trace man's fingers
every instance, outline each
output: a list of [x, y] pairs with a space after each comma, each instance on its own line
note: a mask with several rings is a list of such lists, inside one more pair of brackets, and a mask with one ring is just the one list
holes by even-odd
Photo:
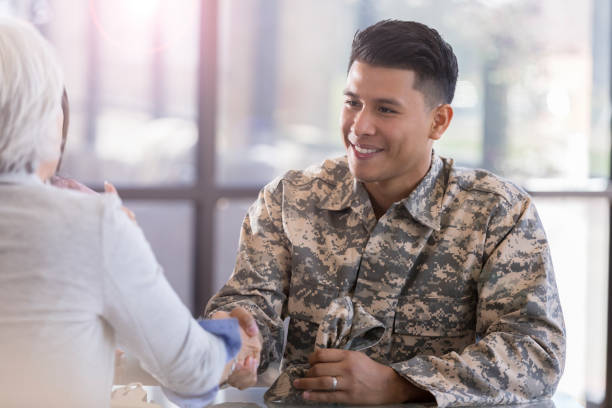
[[244, 331], [251, 337], [259, 334], [259, 329], [255, 320], [251, 313], [245, 309], [241, 307], [237, 307], [229, 313], [222, 311], [215, 312], [212, 316], [213, 319], [232, 318], [236, 318]]
[[228, 383], [234, 387], [242, 390], [243, 389], [249, 387], [251, 380], [252, 373], [246, 368], [241, 363], [237, 362], [235, 366], [234, 371], [228, 380]]
[[255, 320], [251, 313], [242, 307], [238, 307], [233, 309], [229, 316], [238, 319], [240, 325], [251, 338], [259, 333], [259, 329]]
[[319, 376], [321, 377], [303, 378], [299, 378], [294, 380], [293, 384], [296, 389], [307, 390], [330, 391], [334, 390], [334, 378], [336, 378], [336, 390], [341, 390], [341, 377], [337, 376]]
[[225, 319], [230, 317], [230, 315], [228, 312], [222, 311], [217, 311], [210, 317], [213, 319]]
[[310, 378], [321, 377], [339, 375], [343, 372], [341, 365], [335, 362], [330, 363], [318, 363], [310, 367], [304, 376]]
[[344, 391], [327, 392], [325, 391], [304, 391], [303, 394], [303, 398], [306, 400], [327, 403], [341, 403], [343, 404], [352, 403], [352, 402], [348, 393]]
[[345, 358], [346, 354], [346, 350], [338, 349], [320, 349], [310, 354], [309, 361], [310, 365], [314, 365], [319, 363], [340, 362]]
[[257, 374], [257, 370], [259, 363], [258, 357], [248, 356], [240, 363], [240, 365], [236, 367], [238, 367], [242, 370], [250, 372], [256, 375]]
[[257, 376], [256, 372], [257, 368], [257, 363], [255, 359], [251, 358], [247, 358], [243, 364], [237, 362], [236, 366], [234, 371], [228, 380], [229, 384], [241, 390], [255, 385], [257, 381]]

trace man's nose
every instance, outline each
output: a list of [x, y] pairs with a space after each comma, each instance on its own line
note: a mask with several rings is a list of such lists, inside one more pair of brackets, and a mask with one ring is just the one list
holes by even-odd
[[370, 113], [365, 108], [358, 112], [355, 116], [352, 129], [355, 135], [361, 136], [366, 135], [374, 135], [375, 131], [374, 121]]

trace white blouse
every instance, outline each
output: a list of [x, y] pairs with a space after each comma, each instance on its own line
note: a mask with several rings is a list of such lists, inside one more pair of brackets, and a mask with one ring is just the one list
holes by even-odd
[[114, 351], [117, 344], [138, 358], [145, 369], [167, 388], [185, 396], [199, 396], [217, 385], [226, 360], [226, 351], [222, 340], [202, 330], [167, 282], [141, 229], [121, 211], [121, 199], [114, 194], [91, 195], [45, 185], [34, 175], [0, 175], [0, 407], [109, 407], [114, 364]]

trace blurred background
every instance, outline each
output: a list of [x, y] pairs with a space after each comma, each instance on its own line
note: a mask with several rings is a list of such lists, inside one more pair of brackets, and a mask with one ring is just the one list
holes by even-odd
[[71, 106], [71, 125], [62, 172], [100, 189], [104, 180], [115, 182], [127, 206], [134, 211], [172, 285], [195, 315], [232, 272], [241, 220], [260, 187], [289, 168], [302, 168], [343, 152], [338, 124], [351, 41], [356, 30], [386, 18], [417, 20], [436, 28], [456, 51], [460, 73], [455, 99], [453, 125], [436, 147], [439, 154], [452, 157], [461, 165], [487, 168], [517, 182], [532, 192], [549, 237], [568, 330], [568, 358], [559, 390], [595, 407], [603, 401], [606, 385], [606, 365], [610, 219], [610, 87], [611, 9], [606, 0], [81, 0], [0, 0], [0, 14], [16, 15], [31, 20], [55, 46], [63, 63]]

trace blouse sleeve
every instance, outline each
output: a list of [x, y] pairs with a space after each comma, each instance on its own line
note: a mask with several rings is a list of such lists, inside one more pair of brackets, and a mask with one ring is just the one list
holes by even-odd
[[207, 332], [201, 328], [170, 286], [147, 241], [138, 225], [126, 216], [121, 209], [121, 202], [116, 195], [107, 194], [108, 201], [102, 221], [102, 237], [104, 296], [103, 317], [114, 330], [118, 341], [139, 360], [143, 368], [169, 390], [186, 397], [203, 395], [217, 387], [226, 362], [227, 354], [223, 339]]

